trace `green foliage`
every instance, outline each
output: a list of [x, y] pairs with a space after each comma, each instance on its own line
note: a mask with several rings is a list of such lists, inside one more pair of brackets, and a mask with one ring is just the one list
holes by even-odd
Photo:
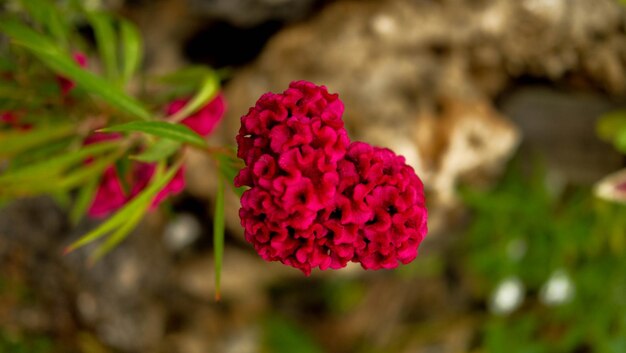
[[5, 157], [12, 157], [35, 147], [50, 143], [56, 140], [67, 137], [75, 133], [75, 128], [70, 124], [61, 124], [57, 126], [47, 126], [29, 131], [12, 131], [5, 133], [0, 132], [0, 137], [2, 140], [2, 144], [0, 144], [0, 158]]
[[138, 121], [110, 127], [98, 130], [102, 132], [122, 132], [126, 133], [135, 132], [140, 132], [156, 136], [183, 143], [186, 143], [200, 147], [207, 147], [207, 144], [203, 137], [202, 137], [186, 126], [163, 121], [157, 121], [143, 122]]
[[94, 31], [96, 41], [100, 56], [104, 65], [106, 75], [110, 80], [114, 81], [118, 79], [118, 65], [117, 42], [116, 33], [112, 17], [106, 13], [95, 12], [87, 14], [89, 21]]
[[178, 141], [167, 139], [158, 139], [153, 143], [144, 151], [137, 155], [131, 156], [129, 157], [132, 159], [144, 162], [155, 162], [165, 160], [178, 151], [182, 144]]
[[[514, 168], [498, 187], [489, 192], [464, 191], [464, 199], [474, 213], [474, 220], [466, 236], [466, 261], [473, 275], [476, 294], [486, 299], [502, 279], [512, 276], [522, 279], [528, 293], [523, 308], [509, 316], [499, 317], [493, 316], [487, 320], [483, 329], [483, 344], [489, 352], [569, 352], [586, 347], [595, 352], [619, 352], [610, 347], [620, 347], [626, 334], [626, 252], [626, 207], [592, 199], [589, 190], [572, 189], [563, 195], [550, 188], [544, 172], [537, 171], [530, 177], [525, 177], [518, 169]], [[558, 303], [547, 303], [539, 296], [552, 274], [560, 269], [569, 275], [574, 291], [571, 300]]]
[[50, 339], [38, 336], [36, 337], [23, 337], [14, 334], [10, 334], [6, 332], [0, 331], [0, 352], [13, 353], [49, 353], [54, 352], [54, 348]]
[[[236, 154], [235, 150], [231, 148], [228, 148], [224, 151], [219, 151], [214, 154], [214, 157], [217, 163], [217, 166], [221, 176], [226, 180], [232, 183], [239, 170], [243, 168], [241, 159], [236, 158]], [[234, 187], [234, 191], [240, 198], [245, 190], [245, 187]]]
[[182, 164], [181, 160], [170, 168], [167, 172], [163, 173], [164, 166], [161, 164], [157, 169], [149, 186], [137, 195], [113, 216], [99, 226], [76, 241], [66, 248], [64, 252], [68, 253], [97, 240], [109, 233], [113, 232], [105, 242], [104, 244], [97, 248], [90, 258], [90, 262], [95, 262], [126, 237], [139, 221], [151, 203], [156, 194], [172, 179]]
[[323, 351], [312, 339], [308, 334], [293, 323], [281, 317], [273, 316], [275, 317], [268, 318], [264, 324], [264, 348], [263, 352], [274, 353], [291, 353], [295, 352], [302, 353], [322, 353]]
[[211, 100], [217, 93], [219, 86], [219, 82], [214, 72], [210, 71], [204, 76], [199, 89], [195, 96], [179, 111], [172, 116], [169, 120], [176, 122], [183, 120], [184, 118], [197, 111], [201, 107]]
[[21, 183], [42, 182], [58, 176], [69, 169], [78, 165], [82, 166], [88, 157], [99, 157], [112, 150], [119, 148], [119, 143], [113, 142], [107, 142], [90, 145], [73, 151], [69, 151], [62, 155], [59, 155], [36, 164], [27, 165], [13, 170], [9, 170], [0, 176], [0, 185], [15, 183]]
[[[138, 77], [143, 59], [143, 43], [141, 33], [130, 21], [108, 13], [88, 11], [82, 7], [82, 1], [20, 0], [20, 5], [0, 14], [0, 42], [7, 44], [0, 46], [0, 142], [0, 205], [20, 197], [48, 194], [70, 209], [70, 219], [75, 224], [83, 217], [93, 201], [105, 171], [113, 167], [119, 178], [119, 182], [128, 195], [133, 186], [127, 177], [140, 162], [158, 165], [157, 170], [145, 188], [102, 224], [67, 247], [68, 252], [98, 240], [103, 240], [91, 255], [90, 261], [96, 261], [124, 240], [151, 207], [155, 196], [163, 189], [181, 167], [186, 148], [197, 148], [213, 154], [203, 137], [178, 122], [198, 110], [218, 93], [220, 79], [211, 68], [193, 67], [194, 77], [183, 83], [182, 77], [192, 78], [189, 74], [169, 76], [171, 80], [158, 81], [162, 95], [143, 96], [133, 88], [145, 86], [135, 83], [145, 77]], [[170, 98], [181, 93], [192, 97], [189, 103], [172, 117], [163, 117], [163, 108]], [[95, 44], [88, 43], [76, 29], [86, 23], [93, 29]], [[216, 241], [223, 241], [223, 220], [216, 222]], [[88, 66], [83, 68], [75, 61], [79, 52], [88, 58]], [[96, 132], [116, 133], [103, 136], [102, 142]], [[223, 208], [223, 199], [218, 201], [218, 209]], [[217, 211], [216, 216], [223, 217], [223, 210]]]
[[62, 19], [61, 12], [58, 8], [48, 1], [44, 0], [21, 0], [21, 4], [29, 13], [36, 23], [38, 23], [45, 28], [47, 32], [51, 34], [62, 47], [66, 47], [68, 43], [69, 31], [67, 23]]
[[106, 102], [131, 116], [146, 120], [151, 119], [151, 115], [137, 100], [118, 89], [114, 83], [83, 69], [72, 59], [71, 55], [60, 48], [49, 38], [29, 28], [25, 25], [15, 20], [8, 19], [0, 22], [0, 31], [5, 33], [16, 45], [23, 47], [39, 59], [43, 64], [56, 73], [74, 81], [79, 86], [91, 93], [98, 96]]
[[131, 23], [123, 19], [120, 23], [120, 31], [121, 45], [123, 49], [123, 57], [121, 71], [121, 78], [123, 83], [129, 82], [133, 76], [138, 70], [142, 61], [143, 53], [143, 43], [140, 34], [135, 26]]
[[223, 259], [224, 243], [224, 184], [220, 177], [218, 180], [218, 185], [215, 203], [215, 208], [213, 228], [214, 255], [215, 269], [215, 278], [216, 298], [218, 301], [220, 297], [221, 271]]
[[608, 113], [601, 117], [597, 125], [597, 133], [600, 138], [605, 141], [613, 144], [616, 149], [622, 153], [626, 153], [626, 111], [621, 110]]

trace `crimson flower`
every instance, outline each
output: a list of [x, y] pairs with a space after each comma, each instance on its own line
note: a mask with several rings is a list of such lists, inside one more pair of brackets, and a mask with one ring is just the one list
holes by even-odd
[[[60, 87], [63, 96], [65, 96], [76, 86], [75, 82], [65, 77], [61, 76], [57, 76], [57, 81]], [[80, 67], [85, 68], [87, 65], [87, 58], [85, 54], [80, 52], [76, 52], [78, 53], [73, 54], [73, 59]]]
[[[89, 215], [96, 218], [105, 217], [123, 206], [144, 189], [150, 181], [156, 168], [155, 163], [132, 162], [130, 170], [126, 175], [119, 175], [116, 169], [112, 166], [107, 168], [102, 176], [92, 203], [88, 211]], [[225, 102], [221, 94], [196, 112], [180, 122], [186, 125], [199, 134], [205, 136], [209, 135], [214, 129], [223, 116], [225, 108]], [[153, 198], [151, 208], [155, 208], [168, 197], [179, 193], [185, 188], [184, 166], [177, 171], [172, 180]], [[95, 133], [84, 142], [88, 144], [117, 139], [122, 136], [115, 134]], [[166, 110], [168, 114], [174, 114], [187, 104], [188, 99], [178, 99], [169, 104]], [[126, 184], [127, 189], [123, 188]]]
[[[106, 216], [122, 207], [145, 188], [148, 184], [152, 177], [156, 168], [154, 163], [133, 162], [129, 171], [123, 175], [119, 175], [118, 170], [113, 166], [106, 168], [101, 178], [96, 193], [88, 210], [89, 216], [96, 218], [101, 218]], [[177, 172], [172, 179], [154, 198], [151, 205], [151, 209], [155, 208], [170, 195], [174, 195], [180, 193], [185, 187], [184, 170], [182, 166]], [[85, 139], [85, 144], [89, 144], [120, 139], [121, 135], [114, 133], [96, 133]], [[91, 159], [86, 162], [91, 162]]]
[[348, 262], [360, 262], [365, 269], [394, 268], [400, 263], [407, 263], [415, 258], [419, 244], [425, 235], [427, 212], [424, 204], [423, 185], [411, 167], [406, 165], [403, 157], [396, 156], [392, 151], [357, 142], [351, 144], [341, 118], [344, 107], [337, 95], [328, 93], [326, 87], [303, 81], [296, 81], [282, 94], [265, 93], [241, 120], [241, 128], [237, 136], [238, 156], [246, 163], [235, 179], [235, 185], [251, 187], [242, 195], [240, 216], [245, 236], [262, 258], [268, 261], [278, 261], [301, 270], [308, 276], [315, 267], [338, 269], [346, 266]]

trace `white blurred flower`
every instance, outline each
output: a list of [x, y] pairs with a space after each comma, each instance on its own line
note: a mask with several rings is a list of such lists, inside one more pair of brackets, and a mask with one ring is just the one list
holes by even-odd
[[621, 170], [613, 173], [606, 176], [601, 180], [597, 182], [594, 188], [594, 192], [597, 197], [611, 201], [626, 203], [626, 169]]
[[163, 239], [167, 248], [173, 251], [177, 251], [186, 247], [195, 241], [200, 235], [202, 230], [201, 225], [197, 218], [190, 214], [183, 213], [176, 216], [165, 228], [163, 236]]
[[524, 291], [525, 291], [523, 283], [516, 277], [508, 277], [500, 283], [494, 291], [491, 298], [490, 305], [491, 311], [497, 314], [507, 314], [518, 308], [524, 300]]
[[564, 303], [572, 299], [574, 292], [574, 287], [567, 273], [563, 270], [556, 270], [545, 283], [541, 289], [540, 294], [540, 300], [547, 305], [556, 305]]

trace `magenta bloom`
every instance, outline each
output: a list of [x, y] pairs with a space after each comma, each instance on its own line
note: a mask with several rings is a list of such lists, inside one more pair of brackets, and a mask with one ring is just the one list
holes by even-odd
[[[206, 137], [213, 131], [223, 116], [226, 108], [225, 101], [221, 93], [195, 113], [182, 120], [181, 123], [186, 125], [199, 134]], [[169, 104], [166, 110], [167, 115], [173, 115], [182, 109], [189, 101], [189, 99], [177, 99]]]
[[404, 159], [385, 149], [375, 148], [363, 143], [350, 143], [342, 121], [343, 105], [336, 94], [329, 94], [324, 86], [317, 86], [309, 82], [293, 82], [283, 94], [266, 93], [241, 120], [241, 127], [237, 137], [238, 155], [246, 164], [235, 179], [236, 186], [250, 186], [241, 199], [240, 219], [247, 239], [264, 260], [278, 261], [302, 270], [307, 276], [315, 266], [323, 269], [345, 267], [349, 261], [360, 262], [365, 269], [391, 268], [410, 261], [416, 256], [419, 243], [426, 233], [426, 210], [424, 206], [423, 185], [413, 170], [404, 163]]
[[241, 120], [242, 125], [237, 137], [239, 157], [245, 161], [246, 166], [235, 179], [236, 186], [251, 186], [242, 197], [240, 215], [246, 238], [263, 258], [269, 261], [279, 261], [300, 269], [308, 275], [315, 266], [322, 269], [343, 267], [352, 255], [345, 252], [343, 238], [330, 236], [330, 231], [321, 218], [327, 208], [334, 206], [336, 188], [339, 178], [336, 163], [344, 157], [349, 141], [341, 119], [343, 105], [336, 94], [329, 94], [325, 88], [304, 81], [295, 82], [282, 94], [268, 93], [262, 96], [254, 107]]
[[341, 215], [341, 224], [346, 225], [355, 225], [358, 229], [358, 240], [365, 243], [365, 247], [359, 247], [355, 257], [365, 269], [395, 268], [400, 263], [407, 264], [417, 256], [417, 249], [427, 232], [427, 214], [422, 183], [411, 166], [406, 165], [404, 157], [398, 156], [388, 149], [374, 147], [362, 142], [355, 142], [350, 145], [345, 160], [341, 162], [339, 192], [347, 201], [338, 206], [337, 214]]
[[[88, 212], [89, 216], [96, 218], [101, 218], [106, 216], [122, 207], [145, 188], [149, 183], [153, 175], [156, 168], [155, 164], [137, 162], [133, 162], [131, 169], [126, 175], [120, 176], [117, 171], [113, 166], [107, 168], [102, 176], [94, 198]], [[185, 185], [184, 174], [184, 167], [181, 167], [177, 172], [169, 183], [155, 196], [152, 202], [151, 209], [155, 208], [169, 196], [178, 194], [183, 190]], [[110, 133], [95, 133], [86, 139], [85, 144], [95, 143], [114, 140], [120, 138], [120, 134]], [[124, 189], [125, 184], [129, 190]], [[121, 183], [123, 179], [126, 183]]]
[[[64, 96], [68, 94], [75, 87], [75, 83], [69, 79], [61, 76], [57, 76], [57, 81], [61, 89], [61, 91]], [[73, 54], [73, 59], [80, 67], [85, 68], [87, 65], [87, 58], [85, 54], [80, 52], [76, 52], [78, 53]]]

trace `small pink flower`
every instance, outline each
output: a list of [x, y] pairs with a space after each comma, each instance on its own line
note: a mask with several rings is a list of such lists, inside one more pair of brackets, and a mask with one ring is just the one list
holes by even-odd
[[[181, 123], [187, 126], [199, 134], [206, 137], [214, 130], [222, 118], [226, 108], [225, 101], [222, 94], [221, 93], [193, 114], [182, 120]], [[169, 104], [166, 109], [167, 115], [173, 115], [182, 109], [189, 101], [189, 99], [177, 99]]]
[[[122, 207], [133, 198], [147, 187], [153, 176], [157, 165], [151, 163], [133, 162], [130, 170], [126, 175], [120, 176], [115, 167], [111, 166], [106, 169], [101, 178], [94, 198], [88, 211], [89, 216], [96, 218], [100, 218], [105, 217]], [[170, 181], [153, 199], [150, 209], [154, 209], [168, 197], [178, 194], [183, 190], [185, 185], [184, 172], [184, 167], [181, 167]], [[121, 135], [113, 133], [94, 133], [85, 140], [85, 144], [97, 143], [119, 139]], [[128, 185], [129, 190], [125, 190], [123, 185]], [[122, 183], [123, 179], [127, 183]], [[87, 163], [91, 162], [90, 158]]]
[[[71, 80], [62, 76], [57, 76], [57, 81], [61, 89], [63, 96], [66, 96], [74, 88], [76, 84]], [[81, 67], [86, 69], [87, 63], [87, 58], [85, 54], [80, 52], [76, 52], [78, 53], [73, 54], [73, 58], [76, 63]]]
[[120, 208], [127, 202], [128, 198], [123, 188], [115, 167], [110, 167], [105, 170], [102, 176], [92, 203], [88, 210], [89, 217], [98, 218], [103, 218]]

